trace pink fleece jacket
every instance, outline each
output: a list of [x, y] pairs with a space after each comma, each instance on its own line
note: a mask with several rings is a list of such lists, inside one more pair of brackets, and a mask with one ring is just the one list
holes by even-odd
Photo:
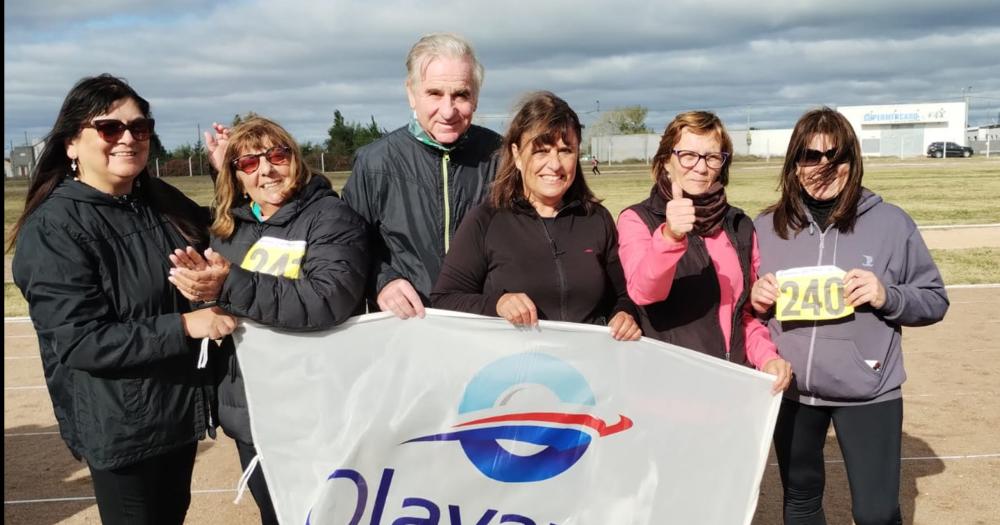
[[[662, 231], [665, 225], [660, 225], [651, 236], [649, 229], [637, 213], [627, 209], [620, 216], [617, 226], [619, 234], [619, 254], [625, 272], [628, 294], [637, 305], [643, 306], [664, 300], [670, 293], [677, 264], [687, 249], [687, 238], [677, 241], [665, 239]], [[737, 253], [724, 232], [720, 229], [716, 234], [704, 238], [706, 247], [715, 268], [720, 287], [719, 323], [728, 348], [731, 337], [731, 322], [734, 304], [743, 290], [743, 280]], [[779, 357], [775, 346], [770, 339], [768, 330], [751, 314], [749, 300], [742, 314], [742, 326], [748, 359], [758, 370], [771, 360]], [[756, 235], [754, 234], [752, 252], [752, 267], [754, 274], [750, 279], [755, 281], [760, 259]]]

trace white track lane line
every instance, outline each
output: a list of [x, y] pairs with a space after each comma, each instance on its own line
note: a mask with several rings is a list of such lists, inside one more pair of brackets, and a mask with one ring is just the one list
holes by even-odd
[[[51, 498], [22, 500], [12, 500], [3, 502], [6, 505], [34, 504], [41, 503], [56, 503], [63, 502], [86, 501], [91, 501], [95, 500], [95, 496], [83, 496], [79, 497]], [[194, 495], [228, 493], [235, 493], [237, 489], [203, 489], [201, 490], [192, 490], [190, 494]]]

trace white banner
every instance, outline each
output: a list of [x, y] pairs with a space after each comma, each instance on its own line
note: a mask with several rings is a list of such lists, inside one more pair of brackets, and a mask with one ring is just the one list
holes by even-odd
[[536, 329], [517, 329], [501, 319], [429, 310], [426, 318], [401, 321], [387, 314], [366, 314], [324, 333], [283, 333], [248, 323], [238, 335], [238, 354], [246, 382], [254, 438], [279, 519], [285, 524], [450, 525], [538, 524], [750, 524], [781, 397], [769, 394], [773, 377], [688, 350], [654, 341], [616, 342], [605, 327], [543, 321]]

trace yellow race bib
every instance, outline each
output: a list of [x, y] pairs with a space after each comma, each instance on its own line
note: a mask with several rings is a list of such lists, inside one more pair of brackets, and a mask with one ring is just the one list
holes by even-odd
[[262, 237], [248, 250], [240, 266], [246, 270], [294, 279], [298, 278], [301, 264], [305, 253], [306, 241], [302, 240], [287, 240], [271, 237]]
[[776, 303], [776, 318], [780, 321], [810, 321], [838, 319], [853, 314], [854, 308], [845, 303], [843, 278], [847, 272], [835, 266], [817, 266], [794, 268], [780, 271], [775, 274], [778, 284], [779, 294]]

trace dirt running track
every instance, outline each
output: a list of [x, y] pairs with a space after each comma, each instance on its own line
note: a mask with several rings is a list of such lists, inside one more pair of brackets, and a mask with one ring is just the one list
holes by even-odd
[[[904, 388], [905, 410], [901, 497], [906, 524], [991, 524], [1000, 522], [1000, 405], [996, 400], [1000, 385], [1000, 288], [949, 289], [952, 305], [946, 320], [935, 326], [904, 330], [904, 345], [909, 379]], [[47, 392], [44, 387], [36, 340], [29, 323], [4, 323], [4, 524], [100, 523], [86, 469], [71, 457], [58, 435]], [[187, 523], [232, 525], [257, 521], [256, 509], [248, 493], [239, 506], [231, 503], [239, 473], [236, 451], [231, 440], [220, 436], [220, 440], [202, 442], [194, 474], [192, 503]], [[849, 493], [835, 438], [831, 432], [827, 450], [827, 512], [830, 525], [850, 524]], [[772, 456], [763, 479], [755, 525], [780, 523], [780, 482]], [[719, 495], [719, 503], [723, 504], [726, 495]]]

